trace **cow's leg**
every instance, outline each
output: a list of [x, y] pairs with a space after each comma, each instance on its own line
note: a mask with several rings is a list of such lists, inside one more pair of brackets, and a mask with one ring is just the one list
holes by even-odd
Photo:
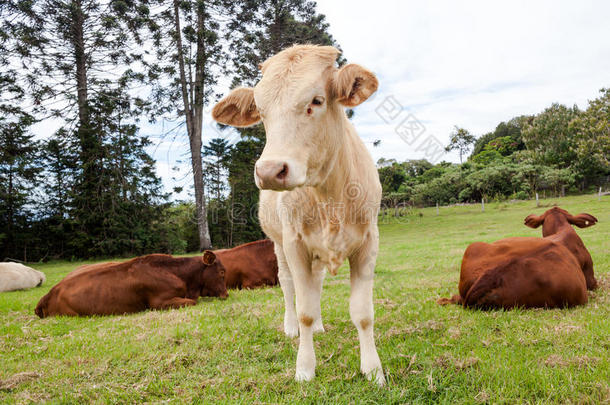
[[300, 335], [299, 340], [299, 346], [297, 356], [295, 378], [296, 381], [307, 381], [313, 379], [315, 372], [316, 361], [313, 343], [313, 325], [316, 318], [319, 314], [321, 280], [319, 280], [320, 274], [312, 274], [311, 263], [306, 249], [302, 241], [298, 239], [293, 239], [288, 242], [286, 237], [284, 237], [285, 244], [284, 245], [285, 256], [294, 278], [294, 284], [296, 295], [296, 304]]
[[294, 298], [295, 294], [294, 283], [282, 246], [274, 242], [274, 249], [278, 263], [278, 277], [283, 294], [285, 303], [284, 326], [284, 332], [289, 337], [294, 337], [298, 336], [298, 324], [296, 314]]
[[324, 279], [325, 275], [325, 269], [321, 269], [318, 271], [312, 269], [312, 275], [316, 290], [320, 292], [317, 300], [316, 315], [314, 322], [312, 326], [313, 333], [325, 332], [322, 320], [321, 313], [321, 301], [320, 297], [322, 289]]
[[147, 291], [149, 308], [158, 310], [169, 309], [176, 309], [187, 306], [193, 306], [197, 304], [197, 300], [193, 299], [185, 298], [187, 291], [187, 287], [185, 282], [173, 274], [167, 274], [159, 279], [154, 279], [146, 280], [142, 289]]
[[375, 346], [373, 328], [374, 320], [373, 297], [373, 286], [374, 270], [378, 248], [378, 239], [377, 232], [372, 231], [367, 234], [366, 240], [361, 249], [349, 258], [350, 264], [351, 293], [350, 300], [350, 313], [351, 319], [358, 331], [361, 355], [361, 371], [370, 380], [374, 379], [380, 385], [384, 384], [385, 380], [380, 360]]
[[192, 299], [179, 297], [165, 298], [167, 297], [155, 297], [150, 300], [150, 308], [158, 310], [171, 309], [178, 309], [187, 306], [193, 306], [197, 304], [197, 301]]

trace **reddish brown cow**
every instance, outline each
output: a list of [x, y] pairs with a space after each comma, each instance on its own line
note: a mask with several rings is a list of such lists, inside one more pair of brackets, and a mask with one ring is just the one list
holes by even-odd
[[463, 255], [459, 286], [459, 295], [454, 295], [451, 299], [443, 298], [437, 301], [442, 305], [451, 303], [462, 304], [466, 307], [476, 307], [481, 309], [522, 307], [526, 308], [539, 307], [551, 308], [581, 305], [588, 301], [587, 289], [592, 290], [598, 286], [594, 276], [592, 259], [584, 244], [571, 225], [575, 225], [581, 228], [592, 226], [597, 222], [596, 218], [588, 214], [579, 214], [575, 216], [558, 207], [553, 207], [540, 216], [530, 215], [525, 218], [525, 225], [536, 228], [543, 224], [543, 238], [519, 237], [503, 239], [490, 244], [479, 242], [471, 244]]
[[271, 240], [265, 239], [241, 245], [231, 249], [224, 249], [214, 251], [218, 258], [223, 264], [226, 270], [225, 281], [227, 288], [243, 288], [247, 289], [260, 287], [268, 285], [273, 286], [278, 285], [278, 266], [276, 257], [274, 251], [274, 245]]
[[202, 257], [176, 258], [169, 255], [155, 254], [140, 257], [121, 263], [108, 263], [106, 267], [100, 264], [90, 267], [85, 271], [72, 273], [55, 286], [38, 303], [35, 313], [42, 318], [57, 315], [88, 316], [132, 313], [152, 309], [162, 309], [177, 308], [196, 304], [198, 296], [208, 296], [225, 298], [228, 296], [224, 281], [225, 268], [212, 251], [205, 251]]

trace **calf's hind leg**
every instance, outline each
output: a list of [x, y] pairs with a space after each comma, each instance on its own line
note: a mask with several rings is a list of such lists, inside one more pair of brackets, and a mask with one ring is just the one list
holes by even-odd
[[374, 314], [373, 301], [373, 285], [374, 271], [378, 247], [378, 238], [369, 233], [365, 242], [361, 249], [349, 258], [350, 266], [350, 273], [351, 291], [349, 308], [351, 319], [357, 329], [360, 343], [361, 361], [361, 372], [370, 380], [375, 379], [378, 385], [385, 385], [385, 380], [380, 360], [375, 345], [373, 329]]

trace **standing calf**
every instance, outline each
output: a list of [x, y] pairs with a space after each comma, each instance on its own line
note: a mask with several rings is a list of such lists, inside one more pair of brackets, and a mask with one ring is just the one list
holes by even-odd
[[543, 238], [519, 237], [503, 239], [490, 244], [481, 242], [472, 243], [464, 254], [458, 288], [460, 295], [455, 295], [450, 299], [444, 298], [437, 300], [440, 305], [452, 303], [462, 304], [466, 307], [475, 307], [485, 309], [522, 307], [526, 308], [539, 307], [550, 308], [572, 306], [585, 304], [588, 299], [587, 290], [596, 289], [597, 283], [594, 277], [592, 259], [584, 244], [571, 225], [575, 225], [581, 228], [592, 226], [597, 222], [596, 218], [588, 214], [581, 214], [574, 216], [559, 207], [553, 207], [540, 216], [530, 215], [525, 218], [525, 225], [536, 229], [542, 224]]
[[211, 251], [205, 251], [202, 257], [175, 258], [169, 255], [155, 254], [140, 257], [121, 263], [96, 264], [71, 273], [49, 291], [38, 303], [35, 312], [41, 318], [58, 315], [87, 316], [133, 313], [150, 309], [162, 309], [177, 308], [196, 304], [199, 296], [209, 296], [225, 298], [228, 296], [224, 282], [224, 268]]
[[[266, 145], [255, 167], [255, 182], [260, 190], [259, 219], [264, 232], [273, 240], [279, 268], [279, 279], [285, 300], [284, 331], [289, 336], [300, 335], [295, 378], [298, 382], [314, 378], [316, 362], [313, 343], [313, 332], [322, 330], [320, 298], [325, 269], [334, 274], [345, 259], [349, 259], [351, 284], [350, 316], [358, 332], [361, 355], [361, 372], [381, 385], [385, 381], [373, 334], [373, 278], [378, 246], [377, 216], [381, 197], [381, 188], [376, 168], [370, 155], [345, 114], [344, 107], [354, 107], [365, 101], [378, 88], [378, 80], [369, 70], [351, 63], [339, 69], [334, 65], [339, 52], [333, 47], [308, 46], [300, 45], [286, 49], [265, 61], [261, 66], [262, 78], [254, 88], [236, 88], [213, 108], [213, 116], [216, 121], [238, 127], [246, 127], [262, 122], [266, 132]], [[296, 312], [293, 304], [296, 292]]]

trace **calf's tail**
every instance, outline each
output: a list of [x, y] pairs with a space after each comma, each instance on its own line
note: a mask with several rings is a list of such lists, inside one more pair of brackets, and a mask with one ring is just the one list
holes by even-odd
[[48, 306], [50, 299], [50, 293], [42, 297], [38, 303], [35, 309], [35, 314], [39, 316], [41, 318], [45, 318], [48, 314]]

